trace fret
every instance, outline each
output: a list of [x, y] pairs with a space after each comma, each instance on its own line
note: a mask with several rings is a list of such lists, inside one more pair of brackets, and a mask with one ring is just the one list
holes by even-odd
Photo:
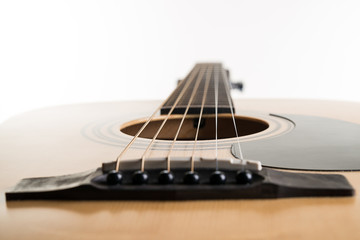
[[[222, 71], [225, 71], [220, 63], [202, 63], [195, 66], [190, 73], [196, 70], [198, 67], [201, 69], [205, 68], [207, 73], [207, 71], [212, 71], [211, 75], [210, 84], [208, 89], [206, 93], [204, 91], [205, 86], [206, 74], [204, 74], [202, 78], [198, 89], [195, 96], [190, 105], [188, 113], [191, 114], [199, 114], [201, 107], [203, 95], [207, 93], [206, 100], [204, 106], [204, 114], [210, 114], [215, 113], [215, 90], [214, 88], [215, 74], [217, 74], [219, 80], [219, 84], [218, 107], [218, 113], [231, 113], [231, 109], [232, 103], [230, 104], [228, 100], [227, 93], [231, 91], [226, 91], [226, 87], [230, 87], [230, 80], [222, 74]], [[190, 100], [191, 93], [197, 81], [192, 81], [189, 85], [184, 94], [176, 106], [172, 114], [183, 114]], [[161, 108], [161, 115], [167, 114], [173, 105], [186, 83], [189, 79], [190, 74], [181, 82], [173, 93]], [[198, 76], [199, 72], [195, 75], [195, 80]]]

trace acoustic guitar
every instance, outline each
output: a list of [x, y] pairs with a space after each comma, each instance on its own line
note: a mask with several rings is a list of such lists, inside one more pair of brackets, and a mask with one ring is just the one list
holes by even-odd
[[360, 103], [311, 100], [249, 99], [232, 100], [230, 93], [232, 86], [228, 72], [218, 63], [202, 63], [196, 65], [165, 101], [114, 102], [68, 105], [41, 109], [15, 116], [0, 125], [0, 190], [0, 239], [360, 239], [360, 201], [357, 195], [360, 185]]

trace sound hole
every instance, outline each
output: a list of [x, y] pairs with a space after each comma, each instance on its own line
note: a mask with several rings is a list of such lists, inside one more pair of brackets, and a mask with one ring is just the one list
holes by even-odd
[[[268, 123], [262, 120], [254, 118], [239, 116], [235, 116], [235, 120], [238, 132], [238, 136], [245, 136], [257, 133], [265, 130], [269, 127]], [[230, 114], [220, 114], [218, 117], [218, 139], [223, 139], [236, 137], [232, 118]], [[190, 115], [185, 118], [177, 140], [194, 140], [198, 123], [198, 115]], [[157, 138], [161, 140], [173, 140], [175, 136], [181, 121], [183, 115], [172, 115], [167, 121]], [[215, 119], [214, 115], [205, 115], [201, 120], [198, 139], [201, 140], [211, 140], [215, 139]], [[140, 135], [140, 137], [145, 138], [152, 139], [158, 130], [163, 121], [166, 116], [159, 116], [150, 122]], [[147, 120], [138, 120], [124, 124], [120, 129], [123, 133], [134, 136]]]

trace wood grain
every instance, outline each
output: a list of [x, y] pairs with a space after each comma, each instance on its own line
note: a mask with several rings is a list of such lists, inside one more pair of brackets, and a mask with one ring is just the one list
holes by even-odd
[[[102, 162], [114, 160], [122, 146], [104, 144], [85, 138], [82, 132], [85, 126], [97, 122], [125, 122], [145, 117], [157, 106], [158, 102], [103, 103], [63, 106], [38, 110], [14, 117], [0, 126], [0, 190], [0, 239], [104, 239], [108, 238], [127, 239], [300, 239], [360, 239], [360, 204], [358, 194], [351, 198], [302, 198], [271, 200], [201, 201], [175, 202], [149, 202], [145, 201], [133, 202], [129, 201], [121, 202], [112, 201], [96, 202], [73, 202], [47, 201], [5, 202], [4, 191], [23, 177], [47, 176], [78, 172], [98, 167]], [[301, 100], [240, 100], [235, 102], [238, 114], [249, 110], [267, 113], [291, 113], [330, 117], [360, 124], [360, 103]], [[360, 189], [360, 175], [357, 171], [344, 173], [358, 193]]]

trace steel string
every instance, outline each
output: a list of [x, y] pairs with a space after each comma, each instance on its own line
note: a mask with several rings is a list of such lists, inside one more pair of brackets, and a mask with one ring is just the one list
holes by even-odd
[[[173, 90], [172, 94], [169, 95], [162, 103], [153, 113], [147, 120], [132, 139], [126, 146], [118, 156], [117, 155], [116, 162], [116, 166], [115, 170], [118, 171], [119, 171], [120, 166], [121, 158], [129, 149], [135, 141], [143, 131], [146, 127], [160, 110], [162, 107], [170, 98], [175, 92], [177, 89], [177, 88]], [[199, 67], [197, 65], [185, 78], [185, 79], [189, 78], [193, 75], [199, 71]], [[184, 85], [183, 89], [188, 87], [187, 81], [182, 81], [178, 87], [179, 87], [182, 85]], [[180, 94], [177, 98], [178, 100], [179, 98]], [[172, 111], [174, 109], [171, 109], [171, 113]]]
[[167, 170], [170, 171], [170, 157], [174, 146], [176, 142], [181, 129], [189, 109], [192, 102], [203, 77], [205, 71], [207, 67], [202, 69], [201, 70], [197, 78], [195, 85], [193, 89], [188, 103], [185, 111], [183, 115], [175, 136], [173, 140], [172, 144], [169, 150], [167, 157]]
[[169, 117], [172, 113], [178, 103], [193, 80], [194, 80], [201, 67], [199, 65], [196, 66], [196, 71], [195, 71], [191, 74], [184, 87], [180, 93], [172, 107], [168, 113], [166, 117], [163, 121], [161, 125], [143, 154], [141, 158], [141, 171], [144, 171], [145, 164], [145, 160], [147, 153], [154, 142], [161, 131], [163, 127], [167, 121]]
[[222, 70], [223, 79], [225, 86], [226, 93], [230, 108], [232, 118], [235, 132], [238, 146], [239, 150], [240, 160], [243, 161], [244, 161], [243, 157], [243, 153], [242, 151], [240, 142], [237, 129], [234, 113], [233, 109], [233, 105], [230, 96], [230, 88], [229, 81], [226, 81], [227, 77], [225, 72], [226, 71]]
[[195, 154], [197, 143], [198, 136], [203, 112], [204, 107], [207, 96], [208, 90], [210, 83], [213, 67], [214, 66], [210, 65], [206, 74], [205, 84], [201, 107], [196, 133], [194, 141], [193, 152], [192, 150], [191, 161], [191, 172], [194, 172]]

